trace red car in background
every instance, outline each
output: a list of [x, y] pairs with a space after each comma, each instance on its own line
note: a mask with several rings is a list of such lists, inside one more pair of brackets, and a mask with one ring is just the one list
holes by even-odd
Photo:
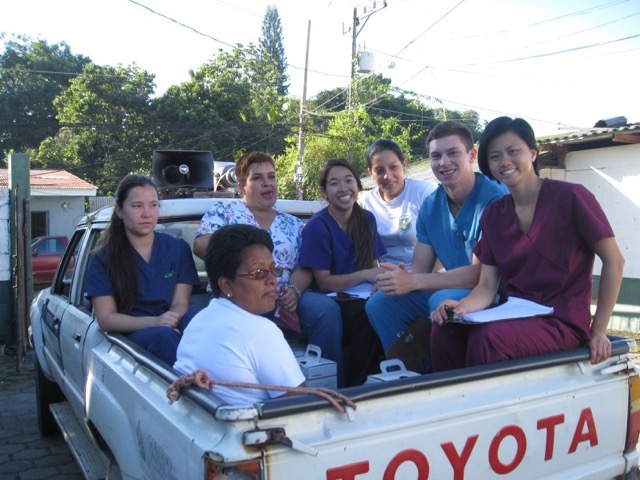
[[31, 244], [32, 254], [32, 264], [33, 284], [44, 283], [50, 283], [54, 275], [58, 265], [63, 255], [69, 239], [65, 236], [41, 236], [33, 239]]

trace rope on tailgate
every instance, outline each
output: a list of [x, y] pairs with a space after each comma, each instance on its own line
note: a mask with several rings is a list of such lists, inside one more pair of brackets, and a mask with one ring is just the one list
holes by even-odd
[[344, 395], [331, 389], [323, 388], [297, 387], [287, 387], [283, 386], [224, 381], [211, 379], [210, 375], [205, 370], [197, 369], [190, 374], [182, 375], [168, 387], [166, 393], [169, 400], [174, 401], [179, 399], [181, 395], [181, 389], [194, 385], [212, 391], [215, 385], [239, 388], [247, 388], [267, 390], [282, 391], [289, 393], [302, 394], [310, 394], [319, 396], [323, 398], [336, 408], [341, 413], [345, 413], [345, 408], [337, 401], [339, 400], [356, 411], [357, 407], [353, 401]]

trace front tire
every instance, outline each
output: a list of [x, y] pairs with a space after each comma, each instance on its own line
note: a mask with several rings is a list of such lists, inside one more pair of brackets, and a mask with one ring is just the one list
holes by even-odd
[[38, 428], [42, 436], [47, 436], [61, 433], [52, 413], [49, 408], [49, 405], [63, 401], [65, 399], [64, 395], [57, 384], [47, 379], [43, 373], [36, 357], [35, 362], [36, 405]]

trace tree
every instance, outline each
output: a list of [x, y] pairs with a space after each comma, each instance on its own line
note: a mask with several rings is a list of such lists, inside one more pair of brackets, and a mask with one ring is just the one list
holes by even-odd
[[154, 76], [134, 65], [127, 67], [103, 67], [90, 64], [72, 81], [70, 87], [53, 101], [61, 127], [56, 135], [45, 140], [40, 146], [34, 158], [34, 164], [46, 167], [74, 169], [80, 176], [97, 185], [102, 195], [113, 193], [120, 179], [125, 175], [132, 172], [150, 174], [152, 151], [158, 146], [158, 133], [155, 126], [148, 124]]
[[154, 103], [154, 119], [164, 130], [164, 140], [167, 146], [211, 150], [216, 158], [230, 159], [250, 150], [261, 150], [276, 154], [282, 153], [284, 146], [284, 137], [290, 134], [292, 126], [283, 108], [286, 98], [278, 95], [275, 85], [269, 78], [273, 78], [273, 65], [263, 59], [254, 45], [246, 47], [241, 45], [229, 52], [219, 51], [217, 56], [194, 72], [190, 72], [191, 80], [180, 85], [172, 87]]
[[288, 65], [285, 53], [283, 32], [277, 7], [273, 5], [269, 5], [264, 16], [262, 27], [262, 34], [259, 40], [258, 52], [267, 65], [272, 65], [274, 68], [274, 80], [278, 95], [286, 96], [288, 92], [288, 78], [286, 71]]
[[3, 157], [12, 151], [19, 152], [26, 152], [37, 147], [43, 139], [56, 133], [59, 127], [53, 104], [54, 98], [67, 88], [74, 77], [81, 72], [84, 66], [90, 63], [90, 59], [80, 55], [74, 55], [64, 42], [50, 45], [45, 40], [32, 40], [26, 37], [19, 36], [14, 39], [6, 42], [4, 51], [0, 56], [0, 134], [0, 151]]

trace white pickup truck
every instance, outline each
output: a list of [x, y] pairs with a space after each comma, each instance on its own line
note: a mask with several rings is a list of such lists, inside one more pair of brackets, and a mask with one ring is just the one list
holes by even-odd
[[[221, 404], [209, 390], [187, 387], [178, 401], [168, 400], [167, 389], [179, 376], [171, 367], [155, 359], [122, 336], [102, 333], [82, 296], [89, 255], [110, 218], [110, 208], [88, 216], [76, 229], [51, 286], [37, 296], [31, 308], [32, 335], [37, 361], [37, 392], [39, 427], [44, 434], [62, 430], [87, 478], [162, 479], [281, 479], [366, 480], [417, 479], [421, 480], [528, 479], [639, 479], [637, 442], [640, 429], [640, 385], [637, 369], [629, 354], [634, 340], [612, 337], [612, 355], [606, 362], [591, 366], [586, 348], [443, 373], [408, 376], [340, 390], [355, 403], [355, 408], [341, 403], [342, 411], [314, 395], [289, 396], [242, 408]], [[211, 199], [163, 200], [159, 229], [190, 241]], [[312, 202], [279, 201], [280, 209], [306, 218], [319, 207]], [[194, 301], [207, 302], [204, 288], [194, 293]], [[203, 263], [196, 258], [203, 286], [206, 282]]]

